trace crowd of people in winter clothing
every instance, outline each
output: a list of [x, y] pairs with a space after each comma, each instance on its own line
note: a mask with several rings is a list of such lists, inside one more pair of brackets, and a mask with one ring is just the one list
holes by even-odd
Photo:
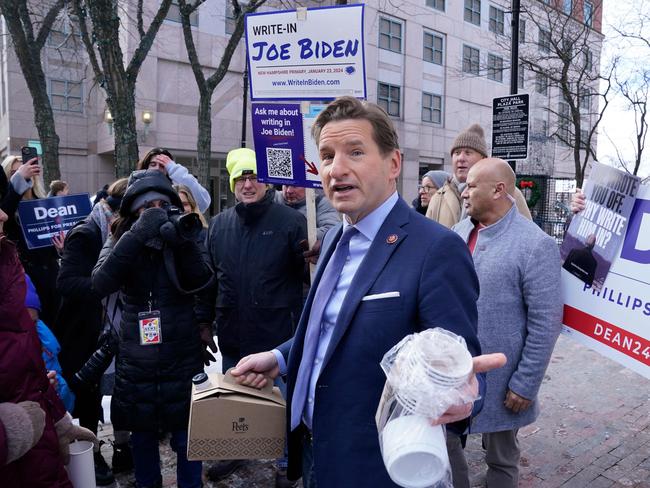
[[[436, 243], [441, 238], [455, 249], [442, 249], [467, 272], [465, 304], [458, 303], [467, 319], [467, 340], [476, 346], [474, 352], [505, 352], [509, 362], [500, 372], [479, 380], [486, 403], [475, 425], [484, 436], [493, 486], [516, 486], [518, 456], [517, 429], [535, 420], [538, 410], [535, 398], [559, 329], [557, 286], [559, 267], [556, 245], [534, 225], [525, 200], [505, 162], [489, 158], [482, 128], [475, 124], [459, 134], [450, 150], [453, 173], [433, 169], [423, 175], [411, 210], [397, 195], [395, 183], [402, 162], [390, 119], [377, 107], [344, 96], [320, 117], [313, 137], [326, 140], [329, 180], [342, 179], [315, 193], [316, 239], [309, 243], [307, 227], [307, 197], [304, 189], [287, 184], [277, 189], [258, 180], [255, 152], [244, 147], [230, 151], [225, 162], [237, 204], [206, 221], [212, 198], [199, 181], [164, 148], [154, 148], [144, 155], [128, 178], [117, 179], [96, 193], [90, 214], [64, 235], [54, 236], [52, 246], [30, 249], [25, 240], [17, 210], [21, 201], [66, 195], [70, 189], [65, 181], [53, 181], [46, 195], [38, 161], [9, 156], [2, 163], [0, 178], [0, 483], [4, 487], [71, 487], [65, 469], [70, 441], [80, 439], [93, 441], [96, 483], [101, 486], [112, 484], [116, 473], [133, 470], [137, 488], [162, 487], [159, 440], [168, 435], [177, 459], [177, 485], [182, 488], [201, 488], [204, 477], [215, 481], [225, 478], [246, 461], [234, 460], [209, 464], [187, 460], [188, 426], [192, 378], [212, 361], [219, 345], [224, 373], [233, 366], [244, 382], [268, 371], [289, 402], [296, 391], [278, 373], [317, 388], [299, 375], [321, 368], [316, 350], [306, 367], [283, 349], [302, 326], [302, 340], [319, 340], [328, 333], [305, 335], [318, 291], [310, 291], [309, 264], [316, 264], [323, 244], [327, 258], [319, 263], [314, 289], [318, 287], [343, 228], [355, 226], [358, 234], [347, 243], [350, 254], [340, 270], [343, 285], [328, 292], [342, 301], [358, 268], [382, 276], [363, 256], [385, 261], [389, 284], [413, 291], [406, 272], [424, 280], [410, 296], [390, 295], [400, 307], [370, 300], [345, 319], [371, 326], [382, 318], [372, 308], [394, 315], [406, 331], [419, 319], [426, 329], [429, 303], [420, 303], [422, 296], [441, 284], [423, 269], [438, 259], [413, 241], [389, 259], [408, 234], [399, 227], [382, 237], [384, 219], [417, 233], [416, 237]], [[464, 452], [470, 408], [447, 429], [447, 445], [456, 488], [469, 486]], [[319, 445], [315, 427], [325, 414], [305, 402], [303, 417], [298, 416], [299, 443], [320, 455], [332, 447]], [[110, 413], [114, 431], [112, 467], [104, 461], [96, 434], [103, 417], [102, 396], [111, 395]], [[377, 462], [377, 438], [367, 439], [373, 414], [360, 407], [355, 412], [367, 423], [361, 450], [340, 463]], [[502, 344], [494, 324], [504, 309], [497, 301], [507, 301], [510, 315], [505, 323], [519, 339]], [[314, 457], [302, 468], [311, 480], [345, 479], [346, 473], [326, 472]], [[295, 487], [296, 467], [291, 473], [286, 456], [277, 460], [276, 487]], [[382, 331], [373, 326], [378, 351], [353, 341], [369, 357], [384, 353]], [[335, 325], [340, 310], [329, 303], [323, 314]], [[364, 134], [364, 141], [342, 142], [346, 130]], [[514, 251], [503, 236], [526, 235]], [[337, 152], [347, 144], [365, 147], [342, 155]], [[528, 350], [524, 340], [529, 334], [540, 347]], [[388, 475], [370, 470], [381, 487]], [[382, 393], [373, 390], [352, 409]], [[528, 264], [530, 253], [538, 253], [538, 266]], [[360, 208], [376, 221], [366, 225]], [[366, 191], [365, 199], [354, 199], [358, 189]], [[377, 129], [393, 141], [379, 140]]]

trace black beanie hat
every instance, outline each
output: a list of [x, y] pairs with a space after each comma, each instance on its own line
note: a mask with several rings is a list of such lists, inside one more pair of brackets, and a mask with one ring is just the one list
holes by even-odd
[[120, 206], [120, 215], [127, 217], [132, 213], [130, 209], [132, 205], [138, 196], [150, 192], [156, 192], [168, 197], [171, 204], [182, 209], [183, 206], [179, 196], [174, 190], [168, 177], [161, 172], [155, 169], [149, 170], [141, 170], [135, 171], [130, 175], [126, 190]]

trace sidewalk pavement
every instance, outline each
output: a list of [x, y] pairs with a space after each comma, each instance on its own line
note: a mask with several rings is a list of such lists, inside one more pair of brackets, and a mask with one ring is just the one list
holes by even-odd
[[[562, 335], [559, 340], [540, 392], [541, 414], [537, 422], [520, 430], [519, 437], [522, 450], [520, 487], [604, 488], [619, 487], [650, 488], [650, 381]], [[261, 488], [274, 486], [275, 469], [272, 461], [251, 461], [250, 465], [238, 471], [226, 480], [216, 483], [206, 482], [206, 488]], [[484, 486], [485, 472], [480, 436], [470, 436], [467, 453], [473, 487]], [[166, 440], [161, 447], [164, 487], [175, 487], [175, 456]], [[132, 475], [121, 475], [114, 486], [129, 487], [134, 479]], [[100, 433], [101, 438], [112, 438], [112, 426], [106, 425]], [[110, 464], [110, 446], [105, 446], [102, 451]]]

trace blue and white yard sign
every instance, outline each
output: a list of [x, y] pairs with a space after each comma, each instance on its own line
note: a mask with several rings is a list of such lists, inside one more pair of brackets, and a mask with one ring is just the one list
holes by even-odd
[[69, 230], [78, 222], [86, 217], [91, 211], [91, 203], [88, 193], [64, 196], [60, 196], [43, 199], [21, 201], [18, 208], [19, 217], [22, 229], [28, 248], [31, 249], [52, 246], [51, 238], [62, 231], [65, 233]]
[[345, 5], [275, 12], [265, 12], [248, 14], [245, 19], [245, 26], [251, 100], [327, 100], [346, 95], [366, 99], [363, 15], [364, 5]]

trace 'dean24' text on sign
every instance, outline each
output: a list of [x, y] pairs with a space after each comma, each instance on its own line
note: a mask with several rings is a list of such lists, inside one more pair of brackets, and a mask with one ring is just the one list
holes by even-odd
[[247, 15], [245, 28], [251, 96], [251, 100], [325, 100], [347, 95], [362, 98], [366, 97], [364, 57], [363, 20], [363, 5], [346, 6], [305, 9], [296, 11], [266, 12]]

